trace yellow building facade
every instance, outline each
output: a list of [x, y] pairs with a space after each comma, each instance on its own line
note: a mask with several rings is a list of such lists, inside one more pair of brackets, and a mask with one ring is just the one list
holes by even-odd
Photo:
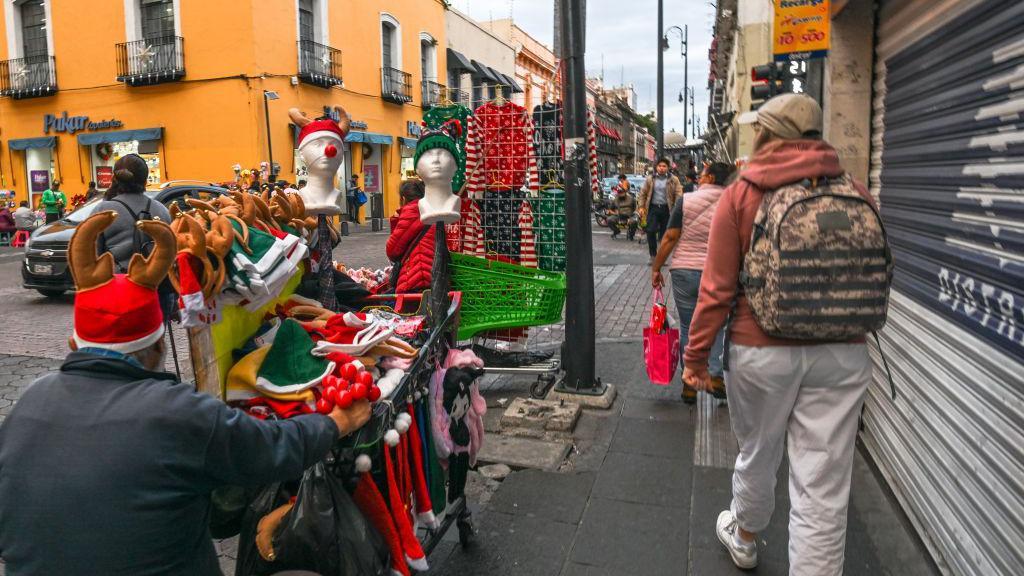
[[288, 118], [288, 108], [297, 107], [314, 117], [347, 111], [354, 124], [339, 181], [355, 173], [364, 191], [383, 194], [385, 214], [396, 209], [398, 181], [409, 172], [424, 105], [435, 101], [445, 69], [445, 3], [441, 0], [243, 0], [228, 3], [199, 0], [108, 0], [104, 2], [60, 2], [53, 0], [1, 0], [5, 25], [0, 30], [0, 187], [36, 205], [43, 191], [56, 178], [69, 197], [83, 193], [91, 180], [106, 186], [114, 160], [126, 153], [137, 152], [150, 163], [152, 185], [172, 180], [233, 181], [237, 168], [269, 171], [271, 156], [278, 167], [278, 179], [301, 181], [305, 169], [295, 156], [295, 130]]

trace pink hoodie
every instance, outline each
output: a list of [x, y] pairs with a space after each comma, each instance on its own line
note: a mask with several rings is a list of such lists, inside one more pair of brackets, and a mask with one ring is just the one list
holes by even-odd
[[[734, 299], [738, 302], [730, 330], [730, 342], [746, 346], [769, 346], [808, 345], [807, 341], [778, 339], [767, 336], [756, 323], [745, 297], [739, 289], [738, 279], [743, 257], [749, 249], [754, 220], [761, 203], [763, 190], [771, 190], [807, 178], [834, 177], [844, 173], [834, 148], [825, 142], [816, 140], [777, 140], [768, 143], [755, 155], [737, 180], [724, 191], [718, 203], [711, 227], [708, 244], [708, 255], [704, 269], [697, 306], [690, 326], [689, 339], [684, 355], [686, 366], [706, 366], [713, 339], [724, 324]], [[862, 196], [873, 202], [869, 193], [860, 183], [855, 183]]]

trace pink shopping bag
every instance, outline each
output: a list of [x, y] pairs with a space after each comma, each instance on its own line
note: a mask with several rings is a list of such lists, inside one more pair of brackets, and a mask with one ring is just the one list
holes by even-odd
[[671, 327], [661, 288], [656, 288], [653, 295], [651, 322], [643, 331], [644, 356], [649, 379], [654, 383], [660, 385], [667, 385], [672, 382], [679, 360], [680, 335], [678, 329]]

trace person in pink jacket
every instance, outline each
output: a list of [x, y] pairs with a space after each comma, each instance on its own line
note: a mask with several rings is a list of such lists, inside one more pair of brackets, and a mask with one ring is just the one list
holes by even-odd
[[[755, 152], [744, 171], [722, 194], [713, 217], [708, 244], [708, 255], [684, 356], [684, 381], [699, 390], [710, 390], [709, 360], [719, 333], [730, 315], [727, 380], [731, 424], [739, 446], [732, 482], [732, 505], [719, 515], [715, 531], [736, 565], [747, 570], [757, 565], [757, 533], [767, 528], [773, 511], [777, 472], [784, 453], [788, 453], [791, 503], [789, 544], [790, 576], [839, 576], [843, 572], [848, 506], [858, 419], [873, 369], [863, 338], [842, 342], [779, 339], [763, 333], [739, 284], [740, 268], [751, 243], [754, 222], [765, 192], [807, 179], [836, 178], [844, 174], [836, 149], [821, 139], [822, 110], [815, 100], [803, 94], [784, 94], [771, 99], [754, 112], [743, 115], [740, 122], [754, 122]], [[863, 199], [874, 202], [862, 183], [853, 184]]]
[[[659, 289], [664, 283], [661, 269], [668, 260], [679, 323], [681, 352], [685, 349], [692, 317], [697, 303], [697, 298], [708, 250], [708, 239], [713, 215], [726, 183], [732, 173], [732, 166], [726, 163], [714, 162], [706, 166], [699, 177], [698, 187], [695, 191], [683, 194], [676, 202], [669, 219], [668, 227], [652, 266], [652, 285]], [[714, 396], [721, 399], [727, 397], [723, 377], [723, 353], [724, 331], [719, 332], [709, 358]], [[684, 402], [692, 404], [696, 401], [698, 391], [684, 383], [682, 395]]]

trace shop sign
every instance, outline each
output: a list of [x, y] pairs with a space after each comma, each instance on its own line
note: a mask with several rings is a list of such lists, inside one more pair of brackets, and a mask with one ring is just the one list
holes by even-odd
[[113, 166], [96, 166], [96, 177], [95, 179], [98, 189], [106, 189], [111, 187], [113, 178]]
[[379, 166], [375, 165], [365, 165], [363, 177], [364, 191], [368, 193], [380, 193], [380, 177]]
[[407, 132], [409, 136], [419, 138], [421, 134], [422, 130], [421, 124], [413, 121], [407, 121]]
[[30, 171], [31, 191], [34, 193], [43, 192], [50, 188], [49, 170], [32, 170]]
[[355, 130], [362, 130], [364, 131], [368, 129], [368, 125], [366, 122], [358, 121], [350, 121], [350, 129]]
[[[323, 115], [328, 118], [329, 118], [335, 122], [340, 122], [342, 118], [343, 109], [337, 106], [333, 107], [327, 106], [323, 106]], [[350, 129], [359, 130], [365, 130], [369, 127], [365, 122], [350, 120]]]
[[57, 133], [64, 132], [71, 134], [82, 131], [92, 131], [115, 128], [119, 128], [123, 126], [122, 122], [116, 119], [105, 120], [94, 122], [90, 121], [89, 116], [69, 116], [67, 111], [64, 111], [58, 116], [49, 113], [44, 116], [44, 134], [48, 134], [52, 131]]
[[801, 60], [826, 57], [830, 42], [830, 23], [831, 15], [830, 0], [776, 0], [774, 9], [773, 52], [775, 61], [787, 61], [793, 59]]

